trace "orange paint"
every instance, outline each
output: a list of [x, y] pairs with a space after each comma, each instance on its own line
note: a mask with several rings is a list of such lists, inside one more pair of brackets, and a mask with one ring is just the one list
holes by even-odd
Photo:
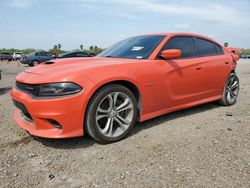
[[[235, 68], [237, 59], [233, 58], [232, 54], [223, 48], [225, 54], [203, 57], [168, 59], [159, 59], [157, 56], [164, 45], [171, 37], [178, 36], [191, 36], [203, 38], [214, 42], [213, 40], [203, 36], [184, 33], [159, 34], [166, 36], [158, 46], [157, 46], [148, 59], [99, 58], [101, 57], [85, 58], [63, 59], [53, 60], [54, 64], [41, 64], [33, 68], [24, 71], [16, 77], [16, 81], [28, 84], [40, 84], [60, 82], [72, 82], [79, 85], [84, 89], [79, 93], [68, 96], [53, 98], [42, 99], [34, 98], [14, 87], [11, 92], [12, 99], [24, 105], [30, 114], [34, 122], [33, 124], [24, 119], [21, 115], [19, 108], [14, 111], [14, 121], [21, 127], [33, 135], [50, 138], [62, 138], [75, 137], [84, 135], [84, 125], [85, 111], [91, 98], [96, 91], [104, 85], [114, 81], [124, 81], [129, 82], [135, 86], [139, 92], [141, 100], [141, 111], [138, 120], [143, 121], [163, 114], [220, 99], [222, 96], [224, 85], [229, 74]], [[60, 123], [62, 129], [55, 128], [48, 120], [52, 119]], [[171, 50], [173, 56], [179, 57], [178, 51]]]

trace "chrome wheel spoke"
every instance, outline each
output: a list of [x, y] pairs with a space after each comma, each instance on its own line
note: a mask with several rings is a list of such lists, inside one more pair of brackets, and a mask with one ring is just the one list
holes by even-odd
[[119, 120], [124, 124], [129, 125], [130, 122], [119, 115], [118, 115], [115, 117]]
[[98, 113], [107, 114], [109, 113], [109, 110], [107, 110], [103, 109], [99, 106], [97, 110]]
[[129, 99], [125, 99], [125, 100], [122, 104], [117, 107], [117, 111], [119, 112], [120, 110], [124, 111], [122, 109], [127, 107], [130, 103], [130, 100]]
[[109, 108], [112, 109], [114, 105], [114, 102], [112, 94], [110, 94], [108, 95], [109, 103]]
[[119, 94], [119, 92], [116, 92], [113, 97], [114, 97], [114, 101], [113, 99], [114, 103], [113, 101], [113, 107], [116, 108], [117, 99]]
[[128, 105], [124, 107], [117, 111], [120, 112], [127, 110], [133, 109], [133, 105], [131, 104], [129, 105]]
[[97, 121], [103, 118], [107, 118], [108, 116], [108, 114], [105, 114], [101, 115], [97, 115], [96, 119]]
[[232, 97], [232, 98], [236, 97], [236, 94], [232, 91], [231, 90], [230, 94]]
[[234, 89], [238, 87], [238, 82], [236, 81], [231, 85], [231, 89]]
[[230, 103], [231, 99], [230, 92], [231, 91], [227, 92], [227, 99]]
[[228, 83], [229, 88], [232, 84], [234, 80], [234, 78], [231, 78]]
[[113, 119], [118, 123], [119, 127], [123, 129], [124, 130], [126, 130], [128, 126], [129, 125], [127, 125], [123, 123], [116, 117]]
[[108, 118], [108, 121], [107, 121], [105, 126], [103, 130], [102, 129], [102, 133], [107, 134], [107, 131], [108, 133], [111, 126], [111, 123], [113, 126], [113, 122], [112, 118]]

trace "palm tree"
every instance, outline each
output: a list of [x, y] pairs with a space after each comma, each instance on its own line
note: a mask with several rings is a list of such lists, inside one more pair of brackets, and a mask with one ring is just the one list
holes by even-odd
[[229, 43], [227, 42], [225, 42], [224, 45], [224, 47], [228, 47]]
[[92, 46], [90, 46], [89, 49], [91, 51], [95, 48]]
[[58, 46], [56, 45], [54, 45], [53, 49], [56, 50], [58, 49]]
[[61, 44], [58, 44], [57, 46], [60, 51], [61, 48]]
[[80, 49], [83, 50], [83, 45], [80, 45]]

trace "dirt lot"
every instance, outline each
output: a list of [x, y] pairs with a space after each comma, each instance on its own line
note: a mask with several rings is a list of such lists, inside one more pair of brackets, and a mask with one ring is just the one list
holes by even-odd
[[109, 145], [99, 145], [88, 137], [63, 140], [53, 140], [33, 138], [13, 123], [11, 118], [14, 107], [9, 96], [9, 92], [14, 83], [15, 75], [28, 67], [18, 66], [16, 62], [0, 62], [0, 70], [3, 70], [3, 79], [0, 84], [0, 187], [128, 187], [250, 187], [250, 83], [250, 60], [241, 60], [237, 70], [241, 83], [241, 89], [238, 103], [231, 107], [222, 107], [212, 103], [173, 113], [142, 123], [138, 123], [130, 136], [125, 140]]

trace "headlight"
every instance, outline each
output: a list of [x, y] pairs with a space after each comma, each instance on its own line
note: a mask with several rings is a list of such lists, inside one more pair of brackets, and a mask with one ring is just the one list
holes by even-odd
[[58, 83], [44, 84], [37, 86], [39, 87], [38, 92], [38, 97], [44, 97], [63, 96], [68, 95], [75, 94], [81, 91], [82, 89], [82, 87], [74, 83], [68, 82], [64, 82], [62, 83]]

